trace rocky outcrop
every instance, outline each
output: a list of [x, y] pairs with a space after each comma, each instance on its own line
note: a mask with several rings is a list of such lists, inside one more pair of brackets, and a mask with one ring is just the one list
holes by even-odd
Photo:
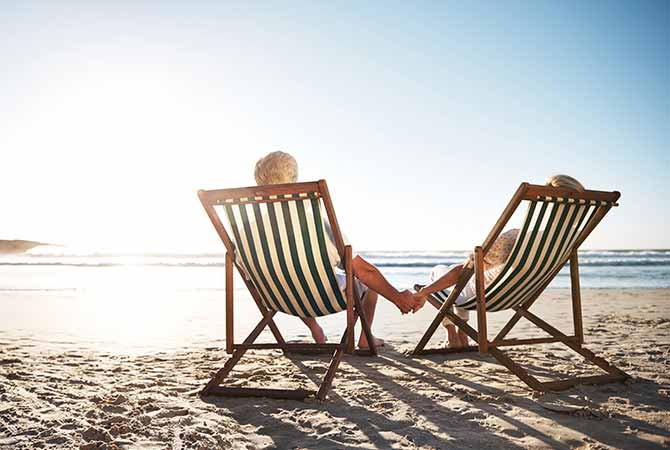
[[34, 241], [22, 240], [0, 240], [0, 254], [18, 254], [23, 253], [35, 247], [42, 245], [51, 245], [49, 244]]

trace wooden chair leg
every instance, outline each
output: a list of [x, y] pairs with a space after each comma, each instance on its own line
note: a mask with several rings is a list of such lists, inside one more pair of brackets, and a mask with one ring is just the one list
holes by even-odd
[[625, 380], [630, 376], [602, 358], [598, 357], [591, 351], [582, 347], [579, 341], [568, 336], [527, 310], [528, 304], [526, 307], [517, 309], [517, 315], [526, 319], [579, 354], [587, 361], [604, 370], [608, 374], [592, 376], [576, 377], [546, 382], [541, 382], [531, 375], [499, 348], [489, 348], [489, 353], [531, 388], [540, 391], [560, 391], [581, 384], [602, 384]]
[[[253, 284], [249, 280], [243, 279], [253, 299], [262, 315], [265, 316], [269, 310], [264, 306], [260, 297]], [[273, 319], [268, 324], [268, 325], [274, 337], [278, 344], [282, 346], [286, 343], [281, 333]], [[284, 354], [286, 351], [284, 348]]]
[[518, 322], [522, 317], [519, 312], [515, 310], [515, 314], [510, 319], [503, 327], [498, 333], [493, 340], [498, 341], [504, 339]]
[[286, 343], [278, 327], [274, 321], [275, 320], [271, 320], [268, 324], [268, 326], [270, 329], [275, 339], [280, 346], [285, 346]]
[[629, 378], [630, 376], [613, 365], [604, 359], [596, 356], [594, 353], [571, 340], [571, 339], [562, 332], [528, 311], [524, 311], [523, 316], [537, 326], [558, 339], [564, 344], [593, 364], [612, 375], [615, 375], [624, 378]]
[[429, 297], [431, 304], [439, 309], [437, 314], [420, 340], [411, 354], [416, 355], [421, 354], [428, 342], [432, 337], [436, 330], [443, 320], [449, 313], [449, 310], [455, 302], [473, 273], [472, 268], [464, 268], [454, 288], [449, 295], [446, 301], [441, 305], [438, 303], [433, 303], [432, 299]]
[[325, 400], [327, 394], [330, 389], [337, 370], [344, 354], [344, 348], [336, 349], [326, 374], [315, 396], [320, 400]]
[[[344, 355], [344, 340], [340, 347], [335, 350], [327, 371], [322, 382], [318, 387], [318, 391], [302, 389], [279, 389], [257, 388], [235, 387], [222, 387], [217, 383], [201, 393], [203, 396], [212, 395], [228, 397], [262, 397], [282, 399], [303, 400], [308, 397], [313, 396], [320, 400], [325, 400], [330, 390], [338, 368]], [[237, 350], [234, 354], [220, 371], [221, 375], [219, 382], [223, 380], [237, 363], [241, 357], [245, 350]]]
[[365, 315], [362, 305], [361, 297], [356, 286], [354, 284], [354, 302], [356, 311], [360, 319], [362, 328], [365, 335], [367, 339], [369, 348], [369, 355], [373, 356], [377, 356], [378, 352], [376, 347], [371, 329], [370, 323]]
[[499, 362], [530, 387], [535, 390], [542, 391], [547, 390], [539, 380], [528, 373], [525, 369], [515, 362], [503, 351], [497, 348], [489, 348], [488, 354], [490, 354]]
[[498, 361], [532, 389], [543, 392], [564, 390], [579, 384], [599, 384], [610, 383], [616, 381], [621, 381], [625, 378], [609, 374], [605, 375], [582, 377], [578, 377], [561, 380], [545, 382], [541, 382], [535, 377], [529, 374], [525, 369], [515, 362], [504, 352], [497, 348], [489, 348], [489, 353]]
[[354, 280], [352, 264], [352, 248], [348, 244], [345, 248], [345, 263], [346, 285], [345, 293], [347, 309], [346, 314], [347, 314], [346, 345], [346, 352], [349, 354], [353, 354], [355, 349], [354, 338], [355, 323], [354, 312], [355, 307], [354, 304]]
[[522, 317], [518, 310], [528, 311], [534, 302], [538, 300], [540, 296], [562, 268], [562, 265], [549, 274], [546, 281], [541, 284], [537, 289], [537, 293], [532, 296], [523, 304], [515, 309], [515, 314], [493, 339], [496, 341], [504, 339], [511, 330], [518, 322]]
[[477, 303], [477, 311], [478, 341], [479, 353], [487, 353], [488, 347], [488, 341], [485, 291], [483, 261], [483, 251], [481, 246], [476, 247], [474, 252], [475, 266], [475, 279]]
[[[518, 308], [516, 316], [527, 319], [559, 341], [581, 355], [584, 359], [608, 373], [603, 375], [578, 377], [546, 382], [542, 382], [532, 375], [503, 351], [495, 346], [489, 346], [488, 353], [511, 372], [532, 389], [540, 391], [557, 391], [566, 389], [579, 384], [602, 384], [625, 380], [630, 376], [602, 358], [598, 357], [591, 351], [581, 346], [576, 339], [568, 336], [527, 310], [530, 304], [526, 304], [524, 308]], [[451, 312], [446, 312], [446, 316], [472, 339], [478, 343], [480, 337], [478, 331], [475, 330], [466, 322]], [[478, 350], [478, 346], [470, 346], [463, 349], [422, 349], [418, 354], [473, 352]], [[522, 339], [518, 345], [523, 345]], [[517, 320], [509, 328], [513, 327]], [[496, 343], [497, 338], [492, 343]]]
[[433, 320], [424, 334], [414, 349], [411, 353], [414, 355], [420, 354], [424, 351], [425, 347], [434, 334], [437, 328], [447, 314], [448, 310], [444, 310], [440, 309], [440, 310]]
[[[479, 351], [479, 346], [468, 346], [461, 348], [438, 348], [414, 350], [411, 355], [445, 354], [449, 354], [471, 352]], [[448, 318], [470, 338], [477, 342], [479, 341], [479, 333], [475, 330], [465, 321], [452, 312], [447, 310], [443, 316]]]
[[326, 398], [327, 394], [330, 389], [337, 370], [346, 350], [346, 346], [350, 333], [349, 327], [354, 328], [358, 318], [355, 315], [352, 319], [353, 321], [346, 329], [340, 341], [340, 347], [334, 353], [327, 372], [320, 386], [316, 396], [319, 400], [323, 400]]
[[479, 342], [480, 338], [480, 334], [478, 330], [476, 330], [469, 325], [466, 321], [457, 316], [449, 310], [447, 317], [460, 329], [469, 337], [476, 342]]
[[526, 302], [521, 306], [515, 309], [515, 313], [511, 319], [507, 322], [499, 332], [494, 339], [494, 341], [498, 341], [504, 339], [523, 316], [518, 312], [519, 309], [528, 310], [533, 303], [540, 297], [536, 295], [534, 298]]
[[[283, 399], [303, 400], [308, 397], [314, 395], [321, 400], [325, 399], [330, 388], [344, 354], [346, 340], [348, 335], [348, 330], [346, 330], [339, 344], [335, 350], [325, 376], [317, 391], [302, 389], [280, 389], [233, 387], [225, 387], [220, 385], [230, 373], [246, 352], [246, 347], [236, 349], [221, 369], [220, 368], [200, 393], [203, 397], [211, 395], [227, 397], [263, 397]], [[243, 345], [252, 345], [265, 327], [271, 325], [275, 311], [268, 311], [263, 318], [244, 341]]]
[[580, 284], [578, 264], [578, 257], [577, 250], [573, 250], [570, 257], [570, 267], [571, 289], [572, 302], [573, 316], [574, 332], [578, 339], [579, 344], [583, 346], [584, 340], [583, 325], [582, 312], [581, 299]]
[[[216, 387], [221, 383], [239, 361], [246, 351], [246, 349], [239, 349], [234, 351], [232, 356], [226, 362], [222, 368], [218, 370], [202, 391], [201, 395], [208, 395]], [[272, 312], [265, 315], [261, 321], [256, 326], [245, 340], [243, 344], [252, 344], [271, 320], [275, 313]]]
[[234, 291], [233, 286], [233, 268], [234, 262], [232, 254], [230, 252], [226, 252], [225, 265], [225, 309], [226, 331], [226, 353], [233, 354], [234, 338], [234, 321], [233, 315], [234, 311], [233, 304], [233, 295]]

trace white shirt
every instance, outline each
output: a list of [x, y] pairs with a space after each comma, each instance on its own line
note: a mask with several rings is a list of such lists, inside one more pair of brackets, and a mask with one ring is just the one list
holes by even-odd
[[[455, 303], [457, 305], [461, 305], [476, 295], [476, 282], [474, 274], [465, 286]], [[433, 268], [429, 276], [429, 283], [431, 283], [438, 279], [452, 269], [456, 267], [462, 266], [462, 263], [458, 264], [454, 264], [450, 266], [442, 265], [438, 265]], [[501, 272], [505, 264], [502, 264], [488, 269], [484, 271], [484, 284], [486, 288]]]
[[[476, 278], [474, 273], [463, 290], [460, 295], [456, 302], [457, 305], [464, 303], [467, 300], [475, 296], [476, 294]], [[505, 264], [501, 264], [483, 271], [484, 278], [484, 286], [485, 288], [494, 281], [496, 277], [500, 274]]]
[[[324, 217], [323, 220], [326, 239], [326, 246], [330, 261], [334, 262], [334, 266], [339, 269], [344, 270], [344, 265], [340, 257], [337, 247], [336, 242], [333, 231], [327, 217]], [[346, 246], [351, 244], [347, 237], [344, 233], [341, 233], [344, 244]], [[352, 245], [352, 259], [356, 257], [357, 255]]]

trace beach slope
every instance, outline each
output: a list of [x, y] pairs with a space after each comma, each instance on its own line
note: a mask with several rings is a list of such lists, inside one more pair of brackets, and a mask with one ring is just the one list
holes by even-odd
[[[266, 399], [200, 399], [195, 393], [228, 356], [220, 348], [134, 356], [90, 351], [40, 351], [29, 340], [0, 334], [0, 449], [55, 448], [108, 449], [118, 448], [177, 449], [245, 448], [318, 449], [438, 449], [461, 448], [496, 449], [666, 449], [670, 443], [670, 290], [584, 290], [586, 345], [633, 376], [628, 382], [601, 386], [581, 386], [559, 393], [534, 393], [490, 357], [479, 355], [408, 358], [405, 353], [419, 337], [418, 331], [392, 339], [378, 358], [345, 357], [328, 401], [282, 401]], [[286, 359], [278, 352], [250, 352], [237, 367], [235, 385], [310, 386], [324, 375], [329, 359], [298, 356]], [[524, 347], [510, 352], [538, 376], [582, 375], [593, 372], [570, 352], [554, 344], [534, 348]], [[551, 305], [560, 298], [565, 300], [567, 290], [549, 291], [533, 310], [566, 331], [571, 329], [571, 318]], [[531, 335], [531, 328], [521, 328], [521, 335]]]

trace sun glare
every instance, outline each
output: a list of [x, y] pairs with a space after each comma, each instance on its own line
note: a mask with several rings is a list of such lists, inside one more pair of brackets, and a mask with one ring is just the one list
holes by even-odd
[[[10, 218], [6, 226], [11, 228], [11, 221], [16, 220], [17, 237], [26, 237], [71, 246], [119, 252], [138, 251], [191, 251], [204, 248], [203, 242], [212, 242], [195, 234], [202, 215], [195, 193], [210, 169], [195, 155], [203, 148], [201, 140], [214, 141], [212, 122], [206, 103], [198, 103], [204, 92], [194, 91], [194, 83], [168, 67], [157, 67], [135, 63], [124, 65], [94, 65], [79, 68], [77, 75], [54, 81], [44, 92], [37, 92], [30, 104], [31, 121], [13, 131], [11, 144], [26, 151], [12, 154], [17, 167], [30, 168], [31, 178], [40, 182], [21, 183], [25, 195], [41, 205], [39, 209], [26, 209], [20, 224], [18, 218]], [[237, 160], [237, 155], [220, 153], [229, 163]], [[51, 219], [48, 228], [42, 223], [46, 216]], [[33, 230], [25, 226], [25, 221], [31, 221]], [[20, 174], [8, 174], [18, 179]]]

